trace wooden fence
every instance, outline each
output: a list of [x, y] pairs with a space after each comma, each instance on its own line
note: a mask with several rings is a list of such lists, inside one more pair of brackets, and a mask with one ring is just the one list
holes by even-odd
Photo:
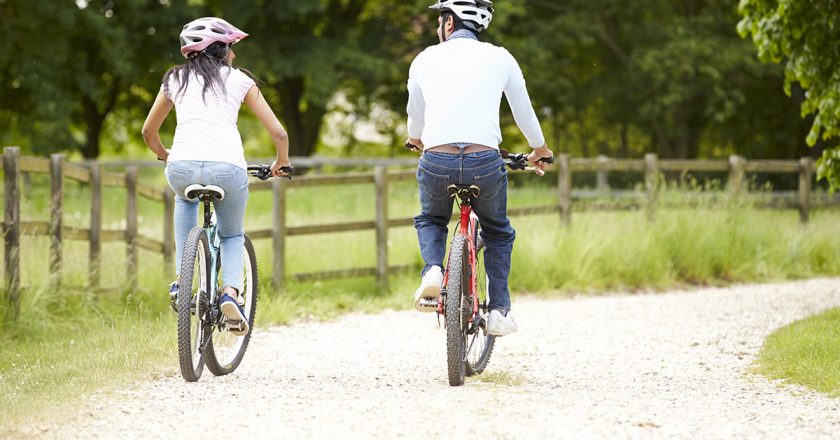
[[[100, 257], [102, 242], [124, 242], [127, 247], [127, 280], [132, 283], [137, 280], [138, 250], [143, 249], [162, 254], [166, 273], [173, 274], [174, 238], [174, 194], [170, 188], [157, 188], [138, 182], [138, 165], [127, 164], [123, 173], [106, 171], [102, 162], [91, 162], [83, 165], [66, 162], [61, 154], [49, 158], [21, 157], [19, 147], [5, 147], [3, 158], [5, 185], [5, 213], [2, 229], [5, 241], [5, 282], [8, 299], [16, 316], [20, 297], [20, 255], [21, 236], [49, 236], [51, 241], [49, 263], [52, 285], [57, 288], [61, 280], [64, 241], [81, 240], [89, 242], [89, 289], [100, 289]], [[395, 166], [416, 166], [416, 161], [392, 160], [379, 164], [373, 163], [373, 173], [350, 173], [300, 176], [292, 180], [274, 179], [264, 182], [252, 182], [250, 191], [271, 191], [274, 199], [272, 226], [267, 229], [246, 231], [253, 240], [271, 239], [273, 255], [272, 280], [277, 290], [282, 290], [289, 279], [304, 281], [375, 275], [380, 289], [387, 286], [389, 273], [415, 269], [411, 266], [389, 266], [387, 241], [389, 228], [413, 225], [413, 218], [387, 218], [388, 183], [415, 179], [415, 169], [388, 169]], [[642, 160], [605, 158], [584, 159], [558, 155], [557, 162], [556, 204], [508, 209], [510, 216], [557, 213], [565, 224], [570, 224], [573, 204], [572, 177], [574, 172], [596, 172], [596, 193], [609, 196], [608, 173], [612, 171], [644, 172], [645, 201], [631, 207], [644, 208], [651, 214], [656, 204], [661, 173], [696, 171], [728, 172], [728, 191], [735, 196], [744, 189], [745, 173], [798, 173], [799, 179], [797, 203], [773, 207], [790, 207], [798, 209], [802, 222], [807, 222], [812, 208], [840, 205], [836, 199], [819, 205], [811, 203], [814, 163], [809, 157], [796, 161], [746, 160], [734, 155], [728, 160], [659, 160], [656, 155], [648, 154]], [[286, 237], [362, 230], [375, 230], [376, 262], [375, 267], [292, 274], [285, 273]], [[291, 227], [287, 225], [287, 191], [294, 188], [339, 184], [373, 184], [375, 200], [375, 220]], [[49, 174], [51, 183], [51, 209], [48, 221], [20, 221], [21, 175], [27, 173]], [[88, 184], [91, 190], [90, 223], [87, 229], [63, 225], [63, 184], [66, 179]], [[126, 229], [102, 230], [102, 187], [118, 187], [126, 190]], [[163, 204], [163, 229], [161, 237], [149, 237], [138, 233], [138, 196]], [[345, 161], [344, 165], [354, 165], [353, 161]], [[613, 206], [599, 209], [617, 209]]]

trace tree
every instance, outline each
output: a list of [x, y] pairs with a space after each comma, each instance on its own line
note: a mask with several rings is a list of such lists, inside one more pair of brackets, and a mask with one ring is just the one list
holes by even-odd
[[352, 92], [362, 89], [371, 93], [394, 77], [393, 42], [405, 31], [396, 23], [408, 21], [405, 13], [414, 2], [351, 0], [259, 0], [239, 1], [234, 8], [226, 1], [208, 0], [204, 2], [210, 13], [227, 19], [252, 35], [237, 51], [248, 65], [266, 84], [264, 91], [272, 102], [279, 102], [278, 115], [288, 130], [291, 143], [290, 154], [305, 156], [313, 153], [321, 131], [321, 126], [330, 101], [338, 91], [349, 92], [355, 103], [364, 103], [370, 95]]
[[[759, 57], [763, 62], [784, 63], [785, 77], [784, 90], [789, 95], [793, 92], [793, 83], [798, 83], [805, 91], [801, 106], [801, 115], [815, 115], [806, 139], [810, 146], [817, 144], [820, 138], [827, 140], [837, 137], [840, 133], [840, 75], [837, 65], [840, 60], [840, 47], [837, 43], [840, 32], [840, 13], [835, 0], [741, 0], [738, 9], [742, 17], [737, 29], [743, 37], [750, 37], [758, 50]], [[824, 151], [818, 163], [818, 176], [827, 179], [832, 190], [840, 188], [840, 147]]]
[[10, 116], [7, 121], [16, 127], [20, 137], [31, 143], [33, 152], [45, 154], [57, 150], [78, 150], [88, 159], [99, 156], [103, 129], [107, 119], [118, 107], [139, 108], [136, 88], [154, 84], [155, 90], [162, 72], [160, 66], [171, 62], [177, 52], [177, 31], [185, 16], [186, 7], [170, 5], [168, 1], [124, 0], [118, 2], [97, 0], [70, 2], [32, 2], [20, 0], [8, 0], [0, 4], [3, 35], [0, 39], [0, 57], [16, 61], [0, 67], [0, 80], [12, 85], [11, 89], [0, 89], [3, 104], [2, 113]]
[[501, 34], [500, 40], [520, 59], [537, 106], [550, 108], [566, 138], [579, 139], [581, 153], [588, 155], [594, 152], [626, 156], [652, 150], [664, 157], [695, 157], [741, 152], [763, 157], [781, 155], [796, 157], [798, 127], [788, 116], [796, 111], [795, 103], [765, 92], [782, 83], [781, 68], [760, 64], [752, 54], [752, 46], [739, 38], [735, 30], [739, 14], [730, 2], [716, 0], [675, 2], [660, 0], [641, 0], [630, 2], [615, 0], [573, 0], [562, 2], [543, 0], [519, 0], [519, 7], [512, 11], [516, 18], [490, 30]]

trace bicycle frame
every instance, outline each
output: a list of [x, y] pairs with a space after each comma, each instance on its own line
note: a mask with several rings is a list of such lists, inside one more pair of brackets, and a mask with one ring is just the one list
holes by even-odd
[[[203, 322], [212, 324], [210, 327], [215, 329], [219, 311], [212, 305], [216, 304], [218, 294], [217, 290], [218, 274], [217, 270], [220, 262], [220, 238], [217, 233], [217, 225], [215, 219], [215, 212], [210, 209], [211, 201], [206, 198], [203, 202], [204, 223], [202, 227], [208, 238], [209, 248], [209, 262], [210, 260], [209, 276], [208, 295], [210, 307], [207, 311], [211, 316], [201, 316]], [[208, 336], [207, 341], [211, 340]]]
[[[459, 193], [456, 197], [460, 210], [460, 215], [457, 233], [464, 235], [468, 244], [468, 262], [470, 270], [469, 284], [467, 287], [467, 291], [462, 293], [469, 295], [472, 299], [472, 314], [468, 322], [472, 323], [479, 310], [478, 295], [474, 294], [477, 292], [476, 263], [477, 259], [476, 244], [476, 232], [478, 221], [477, 215], [473, 212], [468, 193], [466, 196]], [[448, 269], [450, 261], [446, 264], [447, 269], [444, 274], [443, 286], [447, 286], [449, 273]], [[437, 313], [441, 315], [445, 315], [442, 301], [438, 301]], [[445, 299], [445, 293], [440, 297]]]

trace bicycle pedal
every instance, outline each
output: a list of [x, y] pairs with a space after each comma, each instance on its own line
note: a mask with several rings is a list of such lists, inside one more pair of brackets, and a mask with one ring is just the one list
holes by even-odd
[[437, 308], [438, 302], [439, 301], [435, 298], [427, 297], [423, 298], [420, 298], [420, 299], [418, 303], [421, 307], [428, 308]]
[[245, 328], [244, 321], [238, 320], [228, 320], [225, 324], [225, 330], [230, 331], [244, 331]]

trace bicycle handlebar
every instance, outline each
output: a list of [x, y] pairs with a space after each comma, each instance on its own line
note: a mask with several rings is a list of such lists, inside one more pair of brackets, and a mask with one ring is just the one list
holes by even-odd
[[[248, 173], [253, 176], [259, 179], [264, 181], [273, 176], [269, 165], [261, 164], [259, 165], [249, 165], [247, 168]], [[291, 180], [295, 170], [294, 166], [290, 165], [286, 166], [280, 167], [280, 171], [281, 171], [287, 174], [286, 176], [281, 176]]]
[[[543, 175], [544, 171], [537, 167], [529, 166], [527, 159], [528, 155], [521, 153], [516, 154], [510, 153], [506, 150], [500, 148], [500, 154], [505, 160], [506, 165], [513, 170], [517, 170], [536, 171], [538, 174]], [[549, 165], [555, 163], [555, 156], [545, 157], [539, 159], [538, 161]], [[404, 147], [414, 152], [419, 152], [421, 148], [408, 142], [406, 142]]]
[[[539, 167], [528, 166], [527, 155], [523, 153], [512, 154], [502, 148], [500, 151], [503, 158], [505, 158], [505, 162], [508, 167], [513, 170], [522, 170], [543, 172]], [[546, 164], [552, 164], [556, 161], [553, 156], [548, 158], [544, 157], [539, 159], [538, 162], [542, 162]]]

